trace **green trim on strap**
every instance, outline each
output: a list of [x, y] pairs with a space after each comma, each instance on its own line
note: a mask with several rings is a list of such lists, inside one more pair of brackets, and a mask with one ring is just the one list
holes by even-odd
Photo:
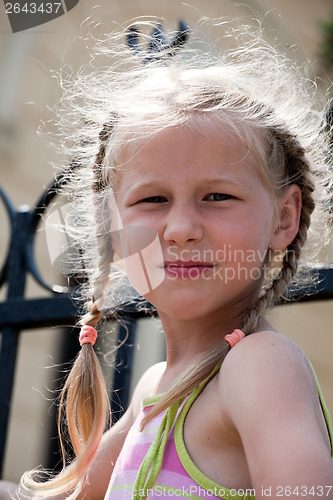
[[163, 393], [153, 396], [150, 396], [143, 399], [142, 404], [142, 408], [153, 406], [158, 403], [158, 402], [162, 397], [165, 394]]
[[319, 383], [316, 373], [310, 361], [309, 362], [311, 367], [314, 375], [317, 387], [319, 398], [319, 399], [324, 417], [326, 423], [327, 429], [329, 435], [331, 447], [331, 456], [333, 459], [333, 429], [332, 424], [331, 417], [325, 402]]
[[[237, 495], [237, 490], [231, 489], [231, 490], [223, 487], [206, 476], [196, 467], [188, 453], [184, 442], [183, 435], [184, 421], [189, 410], [192, 405], [210, 379], [193, 390], [193, 391], [188, 399], [185, 403], [177, 420], [175, 426], [175, 443], [178, 455], [185, 469], [192, 479], [200, 486], [210, 492], [214, 492], [214, 495], [226, 500], [255, 500], [255, 496], [246, 494], [242, 495]], [[240, 491], [255, 491], [250, 489]]]
[[167, 409], [161, 423], [156, 435], [143, 460], [136, 478], [134, 486], [134, 494], [131, 500], [143, 500], [147, 498], [149, 491], [154, 485], [162, 467], [163, 458], [168, 436], [171, 428], [174, 423], [176, 416], [180, 406], [184, 400], [183, 398]]

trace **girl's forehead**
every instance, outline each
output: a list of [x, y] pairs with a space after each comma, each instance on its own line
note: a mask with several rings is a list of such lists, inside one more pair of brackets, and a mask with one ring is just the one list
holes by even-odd
[[248, 179], [254, 174], [258, 178], [253, 152], [249, 149], [249, 145], [227, 127], [217, 130], [208, 130], [204, 127], [182, 126], [171, 127], [149, 137], [140, 138], [130, 141], [124, 146], [119, 157], [119, 168], [117, 178], [117, 185], [130, 185], [140, 180], [152, 180], [158, 178], [168, 180], [170, 176], [176, 172], [180, 181], [191, 182], [195, 179], [218, 178], [223, 175], [236, 178], [242, 176]]
[[186, 124], [169, 127], [157, 132], [139, 134], [131, 133], [131, 138], [125, 142], [120, 151], [119, 157], [119, 165], [123, 167], [138, 165], [137, 161], [143, 158], [161, 162], [167, 162], [175, 159], [179, 160], [186, 157], [200, 155], [200, 157], [205, 157], [207, 162], [211, 159], [217, 160], [220, 158], [225, 163], [238, 163], [246, 159], [247, 163], [251, 161], [250, 157], [253, 156], [254, 151], [248, 143], [245, 138], [237, 134], [226, 125], [216, 128], [212, 127], [198, 126], [198, 124], [186, 123]]

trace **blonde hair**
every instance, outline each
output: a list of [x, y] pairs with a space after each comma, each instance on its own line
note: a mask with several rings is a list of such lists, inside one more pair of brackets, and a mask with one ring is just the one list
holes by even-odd
[[[125, 282], [123, 273], [114, 267], [111, 235], [112, 213], [112, 188], [121, 168], [120, 153], [125, 144], [133, 144], [133, 154], [140, 149], [143, 139], [148, 140], [169, 127], [197, 125], [206, 134], [219, 131], [226, 124], [233, 135], [246, 144], [275, 200], [279, 198], [288, 185], [296, 184], [301, 188], [303, 204], [298, 234], [286, 250], [277, 273], [264, 285], [262, 294], [239, 319], [239, 326], [247, 336], [252, 333], [265, 310], [281, 296], [299, 268], [314, 264], [314, 254], [306, 253], [306, 262], [301, 262], [301, 252], [307, 240], [311, 219], [329, 220], [323, 202], [331, 194], [326, 159], [326, 139], [324, 115], [313, 106], [314, 87], [291, 62], [268, 43], [261, 32], [248, 27], [229, 28], [229, 24], [221, 20], [219, 27], [226, 35], [234, 37], [235, 47], [220, 55], [203, 54], [196, 39], [166, 63], [162, 57], [142, 66], [139, 57], [119, 43], [119, 35], [110, 36], [102, 47], [103, 58], [118, 55], [117, 62], [103, 69], [97, 69], [89, 75], [82, 73], [74, 86], [64, 84], [67, 100], [76, 116], [81, 114], [81, 121], [68, 119], [76, 128], [76, 144], [68, 144], [79, 163], [69, 174], [70, 195], [77, 209], [73, 234], [84, 253], [84, 272], [88, 274], [89, 280], [83, 291], [89, 299], [81, 323], [95, 326], [115, 304], [113, 289], [121, 290]], [[82, 348], [66, 384], [61, 402], [66, 404], [65, 412], [70, 437], [77, 458], [58, 475], [44, 484], [36, 483], [31, 472], [24, 475], [22, 483], [25, 488], [38, 490], [44, 496], [70, 491], [73, 499], [82, 486], [86, 472], [97, 450], [104, 428], [107, 409], [107, 395], [98, 361], [90, 344]], [[223, 360], [231, 346], [221, 338], [221, 344], [209, 351], [183, 374], [143, 421], [143, 426], [157, 414], [185, 396], [211, 373], [215, 366]], [[309, 248], [319, 235], [314, 230]]]

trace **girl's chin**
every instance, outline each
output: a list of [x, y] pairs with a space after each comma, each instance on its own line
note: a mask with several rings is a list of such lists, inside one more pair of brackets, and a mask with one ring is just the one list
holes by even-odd
[[194, 314], [190, 311], [186, 309], [181, 310], [177, 309], [158, 309], [157, 307], [157, 312], [161, 320], [168, 318], [176, 321], [183, 322], [187, 322], [200, 321], [209, 316], [208, 314], [202, 313]]
[[202, 293], [187, 293], [185, 292], [177, 294], [169, 294], [166, 301], [164, 292], [162, 297], [158, 297], [157, 289], [151, 292], [145, 295], [145, 299], [156, 307], [158, 313], [161, 313], [179, 320], [194, 320], [202, 318], [213, 313], [211, 303], [207, 302], [203, 299]]

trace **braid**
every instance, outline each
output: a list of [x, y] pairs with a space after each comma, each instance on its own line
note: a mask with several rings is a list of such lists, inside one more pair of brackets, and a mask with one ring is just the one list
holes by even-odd
[[95, 327], [101, 316], [101, 308], [104, 292], [108, 282], [111, 265], [114, 255], [112, 250], [111, 237], [111, 213], [109, 205], [109, 201], [105, 193], [109, 186], [105, 177], [103, 174], [104, 168], [103, 168], [107, 145], [113, 130], [112, 125], [108, 122], [104, 124], [99, 136], [100, 146], [93, 167], [95, 180], [93, 184], [95, 209], [95, 219], [97, 226], [96, 236], [98, 244], [97, 246], [99, 257], [98, 272], [93, 280], [93, 289], [91, 301], [86, 304], [88, 311], [86, 315], [82, 318], [81, 323], [93, 326]]
[[106, 180], [105, 175], [103, 175], [104, 170], [103, 168], [105, 157], [107, 145], [113, 132], [114, 128], [111, 119], [116, 120], [117, 116], [114, 114], [112, 114], [109, 121], [104, 124], [99, 134], [99, 138], [100, 144], [98, 152], [96, 156], [93, 168], [94, 170], [95, 181], [93, 185], [94, 192], [97, 193], [108, 187], [108, 184]]
[[112, 249], [111, 238], [111, 217], [107, 199], [102, 197], [100, 200], [97, 193], [95, 196], [95, 218], [97, 225], [97, 235], [99, 260], [97, 273], [93, 280], [92, 289], [92, 300], [86, 304], [88, 311], [86, 315], [82, 318], [81, 323], [93, 326], [95, 327], [101, 316], [101, 308], [103, 300], [104, 292], [108, 284], [110, 271], [114, 253]]
[[[92, 345], [88, 343], [83, 345], [77, 357], [69, 374], [61, 394], [59, 407], [58, 428], [64, 468], [60, 474], [49, 481], [37, 486], [42, 495], [57, 495], [71, 490], [76, 497], [83, 485], [87, 471], [99, 447], [106, 423], [106, 416], [110, 413], [109, 400], [101, 367], [97, 356]], [[98, 272], [93, 281], [93, 292], [92, 299], [87, 305], [88, 311], [81, 320], [82, 325], [96, 326], [101, 316], [101, 308], [104, 292], [108, 282], [112, 259], [110, 212], [107, 197], [104, 191], [107, 187], [102, 175], [102, 170], [106, 149], [106, 145], [111, 133], [111, 129], [107, 123], [100, 134], [101, 143], [94, 163], [95, 182], [93, 186], [96, 211], [95, 212], [99, 258], [99, 265]], [[71, 443], [76, 457], [69, 466], [65, 467], [66, 461], [66, 454], [61, 436], [64, 434], [61, 429], [66, 425]], [[27, 488], [36, 487], [35, 483], [27, 479], [25, 484]]]
[[[298, 259], [295, 255], [293, 250], [288, 248], [283, 259], [283, 264], [279, 274], [279, 277], [273, 280], [271, 285], [265, 292], [250, 308], [245, 315], [245, 319], [241, 330], [247, 335], [254, 332], [260, 318], [265, 312], [284, 291], [297, 271], [298, 263]], [[297, 245], [300, 251], [301, 246]]]
[[270, 130], [273, 141], [280, 151], [280, 156], [283, 160], [283, 173], [285, 180], [285, 185], [297, 184], [300, 188], [302, 195], [302, 206], [298, 233], [287, 249], [283, 259], [282, 267], [278, 277], [272, 281], [271, 286], [267, 288], [265, 292], [251, 307], [245, 315], [245, 319], [242, 327], [245, 334], [249, 334], [254, 331], [260, 318], [264, 313], [283, 293], [292, 279], [296, 274], [301, 251], [305, 243], [312, 213], [314, 209], [315, 205], [313, 197], [314, 186], [310, 176], [310, 166], [305, 156], [305, 152], [298, 142], [292, 135], [287, 132], [275, 129]]

